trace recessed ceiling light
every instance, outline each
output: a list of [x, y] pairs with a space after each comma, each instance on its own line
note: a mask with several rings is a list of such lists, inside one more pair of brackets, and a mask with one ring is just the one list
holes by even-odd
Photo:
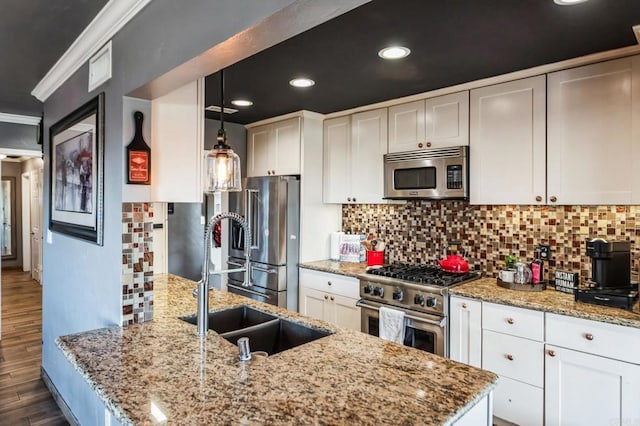
[[243, 99], [235, 99], [237, 100], [232, 100], [231, 103], [236, 106], [243, 107], [247, 107], [253, 105], [253, 102], [249, 100]]
[[308, 78], [298, 78], [290, 80], [289, 84], [292, 86], [301, 88], [313, 86], [315, 83], [315, 81]]
[[572, 5], [588, 1], [586, 0], [554, 0], [555, 3], [559, 5]]
[[386, 59], [400, 59], [408, 56], [411, 51], [407, 47], [399, 46], [389, 46], [379, 51], [378, 54], [381, 58]]

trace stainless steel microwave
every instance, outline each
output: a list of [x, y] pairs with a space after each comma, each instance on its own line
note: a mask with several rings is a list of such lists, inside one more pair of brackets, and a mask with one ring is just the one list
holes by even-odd
[[456, 147], [437, 148], [388, 154], [384, 155], [384, 198], [389, 199], [468, 199], [468, 146], [454, 146]]

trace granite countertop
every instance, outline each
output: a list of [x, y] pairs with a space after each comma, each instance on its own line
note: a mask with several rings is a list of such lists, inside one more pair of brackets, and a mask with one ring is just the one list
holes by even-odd
[[245, 304], [286, 317], [313, 327], [328, 329], [335, 334], [266, 358], [258, 358], [246, 363], [238, 361], [237, 348], [212, 331], [204, 339], [197, 336], [195, 327], [176, 318], [181, 315], [195, 313], [197, 300], [191, 296], [195, 282], [167, 275], [154, 277], [154, 321], [126, 327], [113, 327], [60, 337], [56, 341], [60, 349], [90, 385], [121, 424], [156, 424], [165, 416], [170, 424], [451, 424], [495, 387], [497, 378], [494, 374], [358, 332], [340, 328], [278, 308], [225, 292], [211, 290], [210, 305], [212, 311]]
[[510, 290], [498, 286], [495, 278], [484, 278], [454, 287], [449, 290], [450, 294], [472, 298], [490, 302], [554, 313], [630, 327], [640, 328], [640, 307], [637, 301], [631, 311], [581, 302], [575, 302], [573, 295], [560, 292], [550, 289], [539, 292], [527, 292]]
[[365, 273], [367, 266], [366, 262], [355, 263], [353, 262], [344, 262], [328, 260], [321, 260], [312, 262], [300, 263], [298, 266], [302, 268], [337, 274], [358, 278], [361, 274]]

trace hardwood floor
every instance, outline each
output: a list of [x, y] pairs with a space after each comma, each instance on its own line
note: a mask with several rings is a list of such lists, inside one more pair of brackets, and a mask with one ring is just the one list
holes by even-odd
[[37, 282], [30, 279], [29, 273], [14, 269], [4, 269], [2, 273], [1, 281], [2, 291], [2, 338], [0, 342], [0, 425], [20, 426], [25, 425], [39, 426], [48, 425], [64, 425], [68, 424], [40, 377], [41, 353], [42, 307], [42, 288]]

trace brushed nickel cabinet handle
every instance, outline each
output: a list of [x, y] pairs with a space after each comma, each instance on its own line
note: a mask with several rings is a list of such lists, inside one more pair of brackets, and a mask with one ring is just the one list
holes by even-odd
[[542, 197], [540, 196], [536, 196], [535, 199], [537, 202], [541, 202], [542, 201]]
[[550, 357], [554, 357], [556, 356], [556, 352], [552, 350], [550, 350], [549, 349], [548, 354]]
[[462, 303], [462, 305], [461, 305], [463, 309], [466, 309], [467, 308], [467, 304], [466, 303]]
[[557, 197], [555, 196], [551, 196], [550, 199], [550, 201], [555, 203], [557, 201]]
[[513, 323], [514, 325], [514, 321], [513, 318], [509, 318], [505, 321], [507, 321], [507, 323], [512, 325]]
[[592, 334], [588, 333], [583, 336], [587, 339], [586, 340], [590, 341], [594, 340], [594, 336]]
[[506, 357], [508, 360], [513, 361], [514, 359], [513, 355], [511, 354], [507, 354]]

